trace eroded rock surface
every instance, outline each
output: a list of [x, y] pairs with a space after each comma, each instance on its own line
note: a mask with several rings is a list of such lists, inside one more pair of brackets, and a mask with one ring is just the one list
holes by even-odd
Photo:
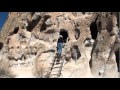
[[[118, 77], [118, 53], [119, 53], [118, 49], [120, 45], [120, 39], [118, 33], [119, 32], [117, 19], [118, 21], [118, 13], [116, 12], [10, 12], [6, 21], [0, 33], [0, 59], [4, 59], [9, 61], [11, 63], [10, 67], [13, 72], [13, 73], [17, 75], [16, 77], [42, 77], [46, 77], [48, 74], [48, 72], [52, 72], [50, 69], [51, 65], [56, 57], [57, 47], [57, 42], [59, 35], [59, 34], [63, 35], [64, 41], [64, 45], [62, 55], [62, 60], [64, 60], [62, 68], [60, 71], [61, 72], [61, 76], [59, 77], [68, 78], [109, 78]], [[39, 72], [37, 73], [34, 72]]]

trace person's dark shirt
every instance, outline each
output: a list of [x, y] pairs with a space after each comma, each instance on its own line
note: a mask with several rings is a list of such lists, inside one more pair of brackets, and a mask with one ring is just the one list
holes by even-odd
[[57, 43], [63, 43], [63, 38], [61, 37], [59, 38]]

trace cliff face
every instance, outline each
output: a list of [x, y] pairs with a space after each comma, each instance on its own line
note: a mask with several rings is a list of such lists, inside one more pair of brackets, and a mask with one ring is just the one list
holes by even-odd
[[[120, 41], [118, 34], [119, 30], [118, 29], [118, 13], [116, 12], [10, 12], [6, 21], [0, 33], [0, 60], [2, 59], [6, 60], [10, 62], [10, 68], [16, 76], [17, 77], [52, 77], [50, 78], [57, 77], [65, 77], [69, 78], [76, 77], [74, 78], [89, 77], [118, 77], [118, 63], [119, 59], [118, 57]], [[56, 50], [57, 45], [57, 41], [59, 37], [59, 34], [63, 36], [64, 40], [64, 46], [62, 52], [62, 57], [57, 63], [55, 62], [59, 60], [58, 59], [56, 55], [57, 51]]]

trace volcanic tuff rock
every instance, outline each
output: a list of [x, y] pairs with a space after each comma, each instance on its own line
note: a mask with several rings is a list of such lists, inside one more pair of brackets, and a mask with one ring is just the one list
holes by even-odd
[[[13, 73], [17, 75], [16, 77], [53, 77], [52, 75], [54, 72], [61, 75], [58, 77], [69, 78], [74, 78], [93, 77], [97, 78], [118, 77], [118, 55], [119, 51], [118, 49], [120, 44], [120, 40], [118, 36], [118, 13], [116, 12], [9, 12], [8, 18], [7, 19], [0, 33], [0, 60], [2, 59], [6, 60], [10, 62], [10, 67], [13, 72]], [[59, 37], [59, 34], [63, 35], [64, 41], [64, 45], [62, 54], [62, 58], [59, 62], [59, 64], [56, 64], [54, 60], [56, 60], [56, 54], [57, 41]], [[59, 69], [54, 69], [56, 67]]]

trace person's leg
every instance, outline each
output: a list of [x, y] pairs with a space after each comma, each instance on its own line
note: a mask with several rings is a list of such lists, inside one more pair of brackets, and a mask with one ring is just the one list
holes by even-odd
[[60, 45], [60, 57], [62, 53], [62, 48], [63, 46], [61, 42]]
[[60, 44], [58, 42], [57, 49], [58, 57], [60, 54]]

